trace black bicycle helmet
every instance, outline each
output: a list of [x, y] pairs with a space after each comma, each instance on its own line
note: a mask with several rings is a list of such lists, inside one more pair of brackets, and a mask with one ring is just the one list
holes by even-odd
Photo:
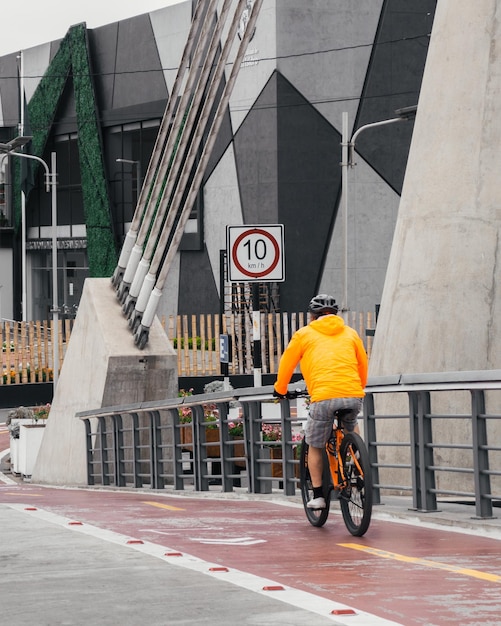
[[308, 308], [309, 311], [315, 314], [337, 314], [338, 310], [338, 306], [335, 299], [331, 296], [326, 294], [319, 294], [314, 297], [310, 302]]

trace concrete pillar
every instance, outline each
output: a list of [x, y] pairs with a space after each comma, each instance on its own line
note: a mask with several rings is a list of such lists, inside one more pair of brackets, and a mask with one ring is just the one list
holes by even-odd
[[78, 412], [97, 408], [164, 399], [177, 396], [177, 360], [176, 355], [158, 319], [155, 319], [150, 331], [149, 342], [144, 350], [138, 350], [109, 279], [86, 279], [75, 323], [64, 360], [39, 454], [32, 475], [32, 482], [71, 485], [87, 485], [86, 446], [84, 424], [74, 415]]
[[370, 375], [374, 376], [407, 372], [501, 369], [501, 4], [497, 0], [439, 0], [437, 7], [410, 152], [370, 364]]

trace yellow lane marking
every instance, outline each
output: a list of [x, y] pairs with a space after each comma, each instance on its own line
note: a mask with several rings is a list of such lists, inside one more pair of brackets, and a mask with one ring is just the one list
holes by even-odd
[[[20, 492], [6, 492], [0, 491], [0, 496], [6, 495], [19, 496], [20, 494]], [[23, 497], [42, 497], [42, 494], [32, 494], [24, 492], [22, 493]]]
[[183, 511], [186, 509], [176, 507], [174, 506], [164, 504], [152, 501], [143, 501], [144, 504], [147, 504], [156, 507], [169, 510], [176, 511]]
[[500, 583], [501, 581], [501, 576], [471, 569], [463, 568], [443, 563], [400, 554], [356, 544], [348, 543], [344, 544], [337, 544], [340, 546], [365, 552], [379, 557], [423, 566], [447, 571], [462, 575], [473, 577], [486, 581]]

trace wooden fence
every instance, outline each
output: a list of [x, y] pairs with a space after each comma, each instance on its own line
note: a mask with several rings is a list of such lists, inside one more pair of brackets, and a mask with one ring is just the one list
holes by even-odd
[[[228, 334], [231, 339], [231, 360], [229, 367], [229, 375], [251, 374], [253, 370], [253, 334], [252, 319], [248, 316], [225, 316], [221, 319], [218, 314], [172, 316], [161, 320], [167, 334], [177, 353], [178, 376], [216, 376], [221, 374], [219, 334]], [[0, 385], [52, 381], [53, 364], [52, 333], [53, 322], [4, 322], [0, 324], [0, 343], [2, 347], [2, 373]], [[262, 374], [276, 374], [280, 358], [293, 333], [307, 323], [307, 314], [301, 313], [261, 313], [261, 334]], [[365, 331], [375, 328], [374, 313], [361, 313], [349, 312], [342, 315], [346, 323], [356, 329], [364, 341], [369, 357], [372, 349], [372, 336]], [[61, 367], [64, 360], [67, 343], [71, 335], [73, 320], [59, 321], [59, 358]]]
[[[53, 336], [53, 322], [43, 321], [24, 322], [7, 321], [0, 323], [0, 334], [2, 374], [0, 378], [0, 385], [26, 383], [47, 382], [53, 380], [53, 353], [51, 337]], [[60, 366], [63, 362], [67, 341], [70, 337], [73, 320], [59, 321], [59, 344]]]
[[[168, 336], [177, 352], [179, 376], [194, 376], [221, 375], [219, 337], [220, 333], [227, 334], [231, 337], [231, 360], [229, 370], [229, 375], [251, 374], [253, 370], [252, 350], [253, 346], [253, 334], [252, 321], [241, 316], [223, 316], [221, 329], [220, 315], [188, 316], [170, 317], [165, 326]], [[262, 374], [276, 374], [280, 358], [293, 333], [307, 323], [307, 314], [301, 313], [261, 313], [261, 322]], [[374, 314], [349, 312], [342, 315], [346, 323], [356, 329], [364, 341], [369, 357], [372, 347], [372, 336], [367, 336], [366, 331], [374, 328]]]

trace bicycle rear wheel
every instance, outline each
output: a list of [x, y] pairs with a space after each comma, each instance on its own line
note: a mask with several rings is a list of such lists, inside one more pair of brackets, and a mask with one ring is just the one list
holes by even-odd
[[372, 511], [372, 481], [368, 451], [361, 437], [355, 433], [346, 433], [340, 445], [340, 456], [346, 478], [348, 483], [346, 488], [341, 491], [339, 500], [342, 513], [345, 524], [350, 533], [355, 536], [363, 536], [369, 527]]
[[313, 488], [308, 467], [308, 444], [303, 440], [301, 446], [300, 469], [300, 485], [302, 498], [305, 511], [308, 520], [313, 526], [320, 527], [324, 525], [328, 517], [330, 505], [331, 485], [330, 473], [325, 451], [324, 453], [323, 480], [323, 486], [324, 496], [326, 503], [326, 508], [322, 509], [311, 509], [307, 507], [307, 503], [313, 496]]

